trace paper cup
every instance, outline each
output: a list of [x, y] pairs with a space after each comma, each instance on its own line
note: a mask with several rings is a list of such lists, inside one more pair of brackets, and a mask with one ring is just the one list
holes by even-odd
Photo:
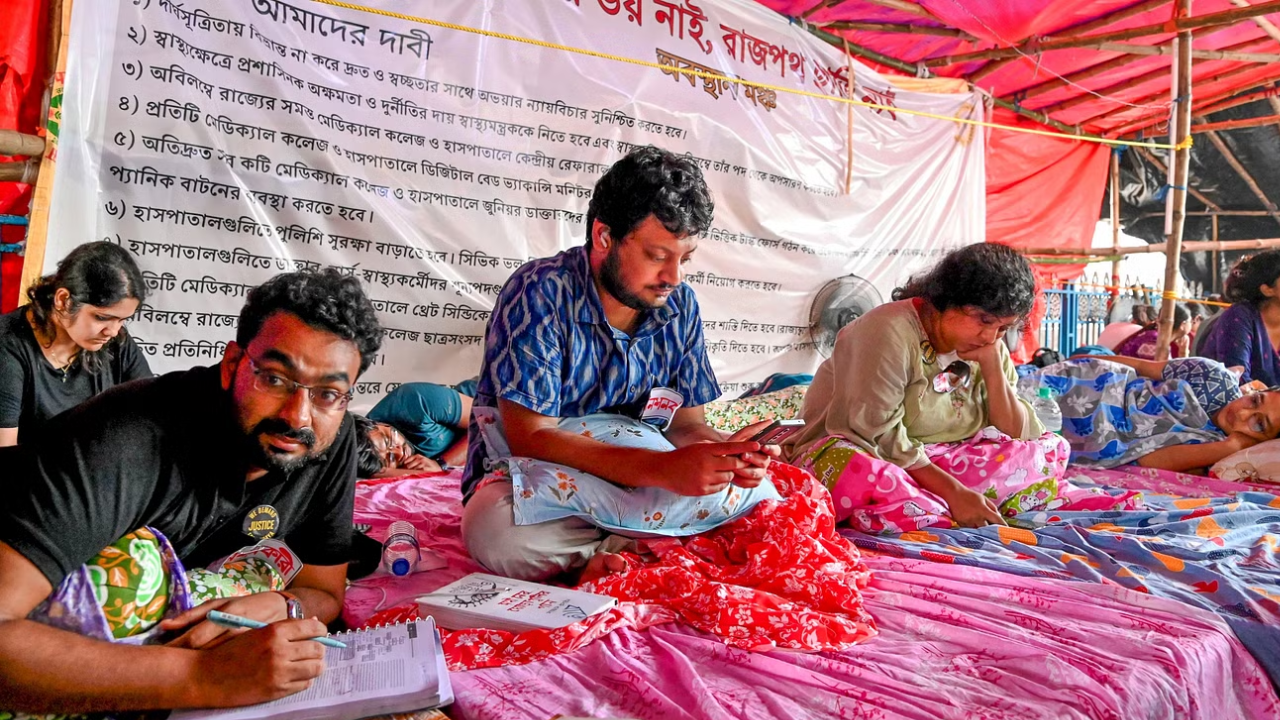
[[683, 405], [683, 396], [678, 392], [672, 389], [663, 387], [656, 387], [651, 390], [640, 418], [642, 422], [652, 425], [660, 430], [665, 430], [670, 424], [675, 412]]

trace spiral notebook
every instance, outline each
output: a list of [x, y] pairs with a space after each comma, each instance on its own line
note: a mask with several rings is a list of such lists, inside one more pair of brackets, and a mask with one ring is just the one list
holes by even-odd
[[438, 631], [432, 617], [398, 624], [374, 627], [333, 635], [349, 646], [345, 649], [327, 648], [323, 673], [308, 690], [272, 702], [232, 709], [175, 711], [169, 720], [256, 720], [263, 717], [281, 720], [356, 720], [377, 715], [437, 708], [452, 703], [453, 695]]

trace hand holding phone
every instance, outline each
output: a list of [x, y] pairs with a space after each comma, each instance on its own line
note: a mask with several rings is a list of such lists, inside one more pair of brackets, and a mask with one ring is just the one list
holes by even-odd
[[806, 422], [802, 419], [792, 419], [788, 420], [775, 420], [749, 439], [763, 445], [779, 445], [789, 437], [804, 428]]

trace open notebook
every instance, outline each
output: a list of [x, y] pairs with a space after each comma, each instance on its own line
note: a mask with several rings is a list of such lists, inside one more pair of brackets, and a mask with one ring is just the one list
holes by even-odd
[[438, 633], [433, 619], [429, 618], [334, 635], [347, 645], [346, 649], [326, 648], [326, 670], [307, 691], [271, 702], [234, 709], [177, 711], [170, 715], [170, 720], [256, 720], [260, 718], [283, 720], [355, 720], [375, 715], [435, 708], [452, 703], [453, 694]]

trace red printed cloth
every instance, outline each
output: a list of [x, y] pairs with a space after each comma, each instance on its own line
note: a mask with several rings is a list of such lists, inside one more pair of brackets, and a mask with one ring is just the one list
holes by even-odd
[[[863, 607], [861, 592], [871, 575], [854, 545], [836, 533], [830, 495], [812, 476], [788, 464], [773, 463], [770, 475], [784, 500], [762, 502], [748, 515], [708, 533], [693, 538], [648, 540], [646, 555], [624, 553], [629, 569], [582, 585], [580, 589], [612, 596], [622, 601], [615, 608], [564, 628], [513, 633], [490, 630], [443, 632], [446, 658], [451, 671], [524, 664], [576, 649], [620, 627], [640, 629], [677, 620], [718, 637], [731, 646], [759, 652], [779, 648], [801, 651], [838, 651], [876, 636], [875, 623]], [[417, 607], [407, 604], [369, 617], [368, 625], [398, 622], [417, 617]]]

